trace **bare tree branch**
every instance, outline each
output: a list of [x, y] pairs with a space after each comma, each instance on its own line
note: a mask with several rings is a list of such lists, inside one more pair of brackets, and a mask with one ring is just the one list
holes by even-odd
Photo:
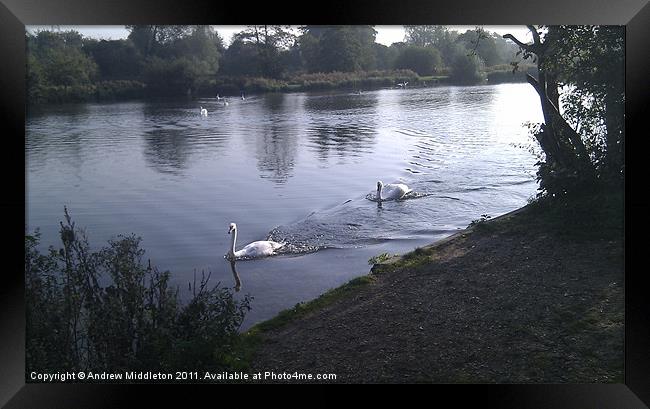
[[533, 52], [533, 50], [532, 45], [526, 44], [522, 42], [516, 38], [511, 34], [506, 34], [502, 36], [503, 38], [512, 40], [513, 42], [521, 48], [528, 52]]
[[532, 25], [527, 25], [527, 27], [530, 31], [533, 37], [534, 44], [538, 46], [541, 45], [541, 41], [540, 38], [539, 33], [536, 28]]

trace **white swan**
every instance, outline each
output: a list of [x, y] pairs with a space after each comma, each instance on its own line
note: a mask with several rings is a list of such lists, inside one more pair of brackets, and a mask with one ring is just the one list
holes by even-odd
[[223, 100], [223, 106], [227, 106], [229, 105], [228, 101], [224, 98], [222, 98]]
[[256, 241], [249, 244], [240, 250], [235, 251], [237, 232], [237, 227], [235, 223], [230, 223], [228, 234], [232, 233], [231, 248], [227, 255], [231, 259], [264, 257], [273, 255], [275, 251], [284, 246], [284, 243], [280, 243], [272, 241]]
[[378, 201], [393, 200], [401, 199], [403, 197], [412, 190], [406, 185], [404, 184], [388, 184], [384, 185], [381, 181], [377, 181], [377, 191], [376, 198]]
[[217, 100], [221, 101], [220, 100], [224, 98], [222, 97], [218, 94], [216, 96]]
[[243, 100], [247, 100], [246, 99], [244, 95], [244, 93], [241, 94], [241, 99]]
[[201, 116], [203, 116], [207, 117], [208, 113], [207, 114], [207, 109], [206, 109], [202, 107], [200, 107], [200, 112]]

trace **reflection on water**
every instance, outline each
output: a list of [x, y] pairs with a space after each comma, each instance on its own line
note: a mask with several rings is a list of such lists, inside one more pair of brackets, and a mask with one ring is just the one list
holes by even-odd
[[177, 174], [187, 167], [190, 154], [190, 149], [192, 145], [191, 139], [186, 136], [183, 129], [156, 129], [151, 131], [147, 131], [144, 139], [146, 146], [144, 152], [145, 158], [151, 166], [160, 172], [168, 172]]
[[378, 102], [378, 95], [373, 93], [360, 95], [321, 95], [310, 98], [305, 101], [305, 109], [310, 115], [310, 124], [308, 136], [310, 143], [317, 153], [320, 160], [327, 161], [332, 154], [343, 160], [349, 157], [357, 157], [364, 153], [371, 153], [376, 134], [376, 109]]
[[241, 290], [241, 282], [240, 277], [236, 269], [236, 264], [235, 260], [230, 260], [230, 264], [232, 272], [235, 282], [235, 286], [234, 288], [237, 293]]
[[276, 183], [285, 183], [292, 174], [297, 153], [297, 145], [298, 135], [293, 128], [282, 119], [275, 118], [270, 111], [266, 122], [266, 126], [259, 130], [258, 136], [250, 139], [255, 143], [257, 160], [257, 167], [260, 172], [260, 177], [270, 180]]
[[[367, 259], [382, 252], [403, 252], [447, 236], [483, 214], [495, 216], [522, 206], [535, 191], [534, 156], [512, 144], [529, 142], [523, 122], [542, 120], [536, 93], [527, 83], [492, 86], [377, 90], [356, 95], [347, 92], [322, 94], [270, 94], [231, 100], [227, 107], [213, 98], [196, 101], [147, 102], [65, 105], [29, 112], [26, 131], [27, 180], [27, 223], [30, 229], [41, 227], [43, 246], [56, 245], [63, 206], [67, 205], [78, 226], [85, 226], [92, 245], [100, 246], [116, 234], [133, 232], [142, 237], [147, 256], [160, 268], [172, 270], [174, 282], [185, 286], [195, 269], [213, 270], [221, 282], [232, 282], [240, 289], [243, 280], [255, 302], [244, 327], [368, 271]], [[230, 244], [223, 226], [237, 222], [242, 242], [270, 239], [289, 243], [282, 255], [230, 265], [223, 257]], [[377, 203], [365, 198], [376, 191], [376, 181], [407, 184], [415, 192], [406, 200]], [[200, 117], [199, 105], [208, 110], [208, 117]]]

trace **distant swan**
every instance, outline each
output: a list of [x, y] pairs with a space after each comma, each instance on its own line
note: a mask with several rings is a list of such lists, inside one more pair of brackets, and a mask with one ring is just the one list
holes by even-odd
[[222, 98], [223, 102], [223, 106], [227, 106], [229, 105], [228, 101], [224, 98]]
[[206, 109], [202, 107], [199, 108], [201, 109], [200, 112], [201, 116], [203, 116], [207, 117], [208, 113], [207, 114], [207, 109]]
[[221, 97], [218, 93], [216, 96], [217, 100], [220, 100], [224, 98], [222, 97]]
[[236, 240], [237, 236], [237, 227], [235, 223], [230, 223], [228, 234], [232, 233], [231, 248], [227, 255], [229, 259], [251, 258], [264, 257], [274, 255], [275, 251], [284, 246], [284, 243], [279, 243], [272, 241], [256, 241], [247, 245], [239, 251], [235, 251]]
[[377, 191], [376, 198], [378, 201], [391, 200], [395, 200], [400, 199], [412, 190], [407, 185], [403, 184], [388, 184], [384, 185], [381, 181], [377, 181]]
[[246, 99], [244, 95], [244, 93], [241, 94], [241, 99], [244, 100]]

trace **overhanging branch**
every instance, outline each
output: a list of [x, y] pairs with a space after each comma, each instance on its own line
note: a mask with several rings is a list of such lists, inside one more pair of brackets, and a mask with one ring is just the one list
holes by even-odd
[[533, 49], [531, 45], [523, 43], [512, 35], [513, 34], [507, 34], [503, 35], [504, 40], [505, 39], [509, 39], [512, 41], [521, 48], [528, 52], [533, 52]]

